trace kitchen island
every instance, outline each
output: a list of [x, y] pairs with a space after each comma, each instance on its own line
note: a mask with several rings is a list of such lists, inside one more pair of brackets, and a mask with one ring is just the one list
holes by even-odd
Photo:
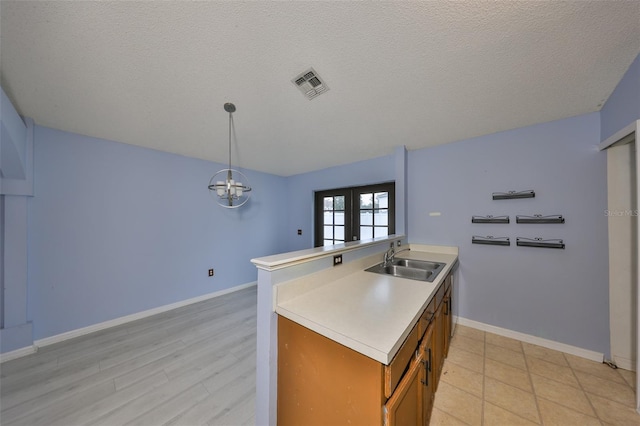
[[457, 263], [457, 249], [453, 247], [402, 245], [396, 248], [396, 257], [441, 262], [446, 264], [431, 283], [366, 272], [366, 268], [380, 262], [390, 242], [398, 243], [397, 239], [390, 238], [369, 254], [365, 253], [356, 259], [281, 282], [273, 286], [273, 309], [277, 314], [277, 375], [277, 424], [284, 424], [390, 424], [409, 423], [422, 424], [428, 416], [452, 326], [451, 297], [452, 273]]
[[[445, 278], [457, 263], [457, 255], [452, 248], [429, 247], [429, 251], [419, 251], [415, 247], [396, 252], [396, 257], [445, 263], [446, 265], [432, 283], [367, 272], [363, 270], [383, 260], [380, 255], [361, 260], [347, 269], [347, 264], [333, 269], [330, 273], [345, 268], [344, 274], [336, 278], [328, 276], [327, 271], [321, 271], [312, 276], [307, 276], [276, 286], [276, 313], [381, 363], [386, 364], [390, 362]], [[310, 288], [309, 281], [314, 281], [315, 285]]]

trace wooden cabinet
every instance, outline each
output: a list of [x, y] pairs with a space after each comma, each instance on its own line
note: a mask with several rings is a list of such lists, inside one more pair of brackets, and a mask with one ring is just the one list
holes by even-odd
[[424, 425], [428, 424], [444, 360], [448, 350], [451, 327], [451, 281], [449, 275], [440, 286], [389, 365], [384, 365], [374, 360], [283, 317], [278, 316], [278, 364], [277, 421], [279, 426], [296, 425], [384, 425], [388, 426]]
[[353, 350], [337, 343], [284, 317], [278, 316], [278, 363], [277, 422], [278, 426], [295, 426], [306, 425], [310, 426], [343, 425], [382, 425], [383, 419], [382, 407], [386, 400], [383, 394], [383, 375], [384, 365]]
[[443, 341], [444, 357], [446, 358], [448, 354], [449, 345], [451, 337], [453, 324], [452, 303], [452, 298], [451, 275], [448, 275], [445, 284], [446, 289], [444, 298], [442, 303], [443, 305]]
[[425, 379], [423, 383], [424, 387], [423, 394], [423, 424], [428, 424], [430, 417], [435, 397], [435, 370], [433, 367], [434, 341], [434, 325], [431, 323], [424, 335], [420, 347], [420, 351], [424, 360], [423, 362]]
[[425, 371], [423, 353], [419, 353], [417, 357], [411, 362], [409, 370], [404, 375], [400, 383], [384, 406], [385, 425], [422, 426], [424, 413], [423, 407], [426, 378]]
[[445, 342], [444, 335], [444, 305], [442, 302], [436, 310], [436, 312], [433, 323], [434, 329], [434, 334], [433, 364], [432, 368], [434, 371], [434, 388], [437, 390], [440, 375], [443, 367], [445, 355], [445, 350], [444, 346]]

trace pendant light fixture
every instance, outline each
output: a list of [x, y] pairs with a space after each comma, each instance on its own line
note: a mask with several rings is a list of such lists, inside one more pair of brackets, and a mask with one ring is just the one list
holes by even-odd
[[232, 124], [232, 113], [236, 111], [235, 105], [231, 103], [225, 103], [224, 108], [229, 114], [229, 160], [227, 169], [222, 169], [212, 176], [208, 185], [211, 195], [218, 204], [226, 208], [237, 208], [245, 204], [250, 197], [251, 188], [248, 184], [248, 180], [246, 176], [239, 171], [231, 168], [231, 146]]

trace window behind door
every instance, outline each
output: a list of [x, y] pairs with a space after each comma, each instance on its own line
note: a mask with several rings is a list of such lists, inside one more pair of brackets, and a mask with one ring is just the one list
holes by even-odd
[[315, 192], [315, 247], [326, 246], [357, 240], [375, 238], [395, 233], [395, 184], [392, 182], [383, 184], [344, 188]]

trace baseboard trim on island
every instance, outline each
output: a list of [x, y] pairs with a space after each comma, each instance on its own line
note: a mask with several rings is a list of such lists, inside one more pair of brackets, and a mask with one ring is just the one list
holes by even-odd
[[257, 285], [257, 281], [254, 281], [203, 295], [166, 305], [117, 318], [67, 332], [34, 341], [34, 347], [36, 348], [47, 346], [67, 340], [127, 323], [189, 305], [207, 300], [227, 294]]
[[461, 317], [454, 316], [454, 320], [457, 324], [496, 334], [543, 347], [595, 361], [600, 362], [604, 362], [604, 354], [562, 343], [519, 332], [479, 322]]

